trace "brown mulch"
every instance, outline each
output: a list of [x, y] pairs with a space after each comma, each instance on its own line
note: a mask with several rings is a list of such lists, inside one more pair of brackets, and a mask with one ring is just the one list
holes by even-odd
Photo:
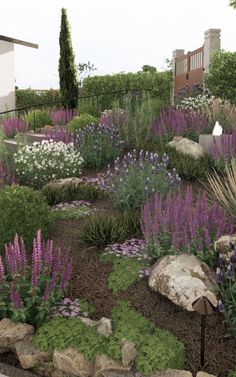
[[[64, 248], [70, 247], [71, 252], [74, 258], [74, 274], [70, 289], [70, 294], [71, 298], [80, 298], [88, 300], [97, 309], [93, 315], [94, 319], [98, 319], [103, 316], [110, 317], [112, 309], [119, 299], [129, 300], [132, 303], [133, 307], [161, 328], [169, 330], [176, 335], [179, 340], [183, 341], [186, 346], [187, 363], [186, 367], [195, 375], [200, 368], [200, 325], [201, 319], [198, 314], [185, 311], [164, 297], [159, 294], [155, 293], [149, 288], [147, 278], [143, 278], [131, 286], [128, 291], [114, 295], [111, 290], [107, 288], [107, 280], [112, 267], [99, 261], [99, 250], [85, 248], [80, 242], [78, 235], [78, 230], [82, 225], [80, 220], [70, 220], [68, 221], [59, 221], [53, 235], [54, 243]], [[228, 371], [236, 365], [236, 338], [226, 338], [227, 329], [223, 324], [223, 316], [218, 314], [207, 317], [206, 322], [205, 365], [203, 371], [222, 377], [226, 376]]]

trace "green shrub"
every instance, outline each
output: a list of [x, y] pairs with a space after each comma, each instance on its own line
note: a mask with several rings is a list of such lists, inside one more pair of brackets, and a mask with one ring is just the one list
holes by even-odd
[[146, 267], [146, 265], [143, 260], [138, 260], [135, 258], [131, 258], [117, 257], [116, 255], [108, 254], [103, 254], [101, 257], [101, 261], [105, 263], [113, 263], [113, 268], [108, 278], [108, 288], [112, 290], [113, 294], [122, 291], [126, 291], [134, 282], [138, 280], [140, 271]]
[[[59, 90], [56, 90], [52, 89], [37, 93], [37, 92], [29, 88], [27, 89], [17, 89], [16, 92], [16, 102], [17, 108], [22, 107], [31, 106], [39, 104], [46, 104], [51, 103], [53, 102], [60, 101], [60, 94]], [[59, 102], [59, 108], [62, 104]]]
[[34, 343], [41, 351], [51, 351], [56, 348], [61, 349], [72, 347], [79, 349], [85, 356], [89, 360], [94, 360], [97, 354], [106, 354], [114, 359], [121, 359], [121, 343], [124, 339], [133, 343], [138, 351], [138, 355], [135, 364], [137, 371], [146, 375], [150, 374], [157, 370], [163, 370], [168, 368], [183, 369], [185, 364], [185, 351], [183, 343], [177, 340], [170, 332], [160, 329], [131, 307], [128, 302], [120, 301], [112, 312], [112, 318], [114, 325], [114, 334], [107, 338], [97, 333], [95, 329], [87, 326], [81, 322], [80, 318], [56, 318], [46, 323], [40, 327], [34, 337]]
[[209, 69], [209, 74], [205, 80], [205, 83], [213, 95], [222, 99], [227, 100], [233, 103], [236, 103], [236, 84], [235, 86], [236, 78], [236, 52], [222, 51], [215, 51], [212, 55], [210, 64]]
[[114, 215], [102, 214], [104, 213], [97, 214], [88, 218], [79, 233], [80, 239], [86, 244], [90, 246], [99, 247], [108, 246], [106, 245], [125, 240], [129, 236], [137, 234], [140, 230], [140, 218], [138, 212], [132, 211], [128, 211], [121, 214]]
[[82, 184], [66, 184], [59, 186], [53, 183], [49, 183], [43, 187], [42, 191], [49, 205], [54, 205], [63, 202], [67, 202], [75, 200], [86, 200], [93, 201], [104, 198], [107, 194], [99, 188], [93, 185], [81, 183]]
[[88, 126], [83, 130], [77, 133], [77, 140], [81, 154], [84, 160], [84, 166], [88, 168], [97, 169], [101, 169], [109, 163], [114, 161], [122, 152], [123, 143], [120, 137], [118, 130], [112, 126], [108, 127], [103, 125], [96, 126]]
[[[101, 111], [115, 107], [119, 107], [123, 108], [125, 93], [134, 91], [144, 92], [142, 91], [150, 92], [151, 98], [158, 98], [166, 104], [170, 102], [172, 82], [172, 75], [171, 71], [157, 72], [141, 72], [134, 73], [120, 73], [112, 75], [86, 77], [83, 83], [83, 96], [93, 95], [97, 95], [97, 107], [99, 107]], [[103, 93], [112, 93], [110, 94], [101, 94]]]
[[97, 124], [98, 121], [97, 118], [89, 114], [82, 114], [79, 116], [77, 116], [72, 119], [68, 124], [68, 130], [71, 132], [75, 132], [79, 130], [84, 129], [86, 126], [94, 124]]
[[47, 112], [42, 110], [31, 110], [26, 116], [26, 120], [29, 126], [29, 128], [33, 130], [38, 128], [42, 128], [46, 125], [52, 125], [52, 120]]
[[24, 238], [27, 248], [30, 248], [35, 234], [38, 229], [41, 229], [44, 239], [47, 235], [49, 230], [50, 220], [50, 213], [49, 208], [42, 194], [27, 187], [14, 185], [13, 186], [4, 188], [0, 191], [0, 247], [3, 251], [4, 244], [12, 241], [16, 233], [20, 235]]

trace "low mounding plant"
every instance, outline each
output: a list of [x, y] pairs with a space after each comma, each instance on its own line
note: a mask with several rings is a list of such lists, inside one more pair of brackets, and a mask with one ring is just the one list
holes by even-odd
[[50, 224], [50, 211], [43, 195], [39, 192], [34, 191], [28, 187], [13, 185], [12, 186], [6, 187], [0, 190], [0, 254], [3, 252], [4, 244], [10, 242], [14, 237], [16, 233], [21, 235], [24, 239], [27, 249], [30, 249], [36, 230], [41, 229], [44, 237], [46, 237], [48, 233]]
[[161, 138], [164, 142], [168, 142], [175, 136], [183, 136], [191, 139], [198, 142], [198, 137], [199, 133], [205, 133], [208, 123], [207, 118], [193, 111], [185, 109], [177, 109], [173, 107], [169, 107], [161, 111], [160, 115], [157, 119], [153, 126], [152, 130], [153, 134]]
[[86, 325], [78, 318], [56, 318], [45, 323], [38, 329], [34, 337], [34, 342], [37, 348], [43, 351], [52, 351], [56, 348], [63, 349], [70, 347], [77, 349], [84, 355], [86, 359], [94, 361], [97, 354], [105, 354], [116, 360], [121, 360], [122, 355], [121, 350], [121, 344], [124, 339], [133, 343], [138, 352], [138, 355], [135, 361], [135, 367], [140, 374], [149, 375], [158, 370], [164, 370], [168, 368], [174, 368], [183, 369], [185, 362], [185, 353], [184, 344], [168, 331], [159, 328], [149, 321], [138, 312], [132, 308], [131, 304], [121, 300], [112, 310], [112, 318], [114, 325], [114, 332], [111, 336], [107, 337], [100, 335], [94, 327], [90, 327]]
[[219, 290], [221, 294], [222, 300], [219, 300], [219, 311], [224, 312], [225, 320], [231, 331], [231, 335], [236, 336], [236, 303], [235, 299], [236, 295], [236, 248], [231, 242], [229, 236], [229, 245], [231, 248], [231, 255], [229, 260], [227, 261], [225, 257], [221, 253], [219, 256], [218, 266], [216, 272], [216, 281], [218, 284]]
[[16, 235], [13, 242], [5, 246], [5, 255], [4, 262], [0, 256], [0, 281], [1, 285], [0, 296], [0, 318], [10, 318], [14, 321], [19, 321], [39, 325], [50, 315], [51, 309], [55, 303], [62, 299], [65, 290], [72, 272], [72, 263], [69, 257], [68, 253], [63, 252], [59, 249], [53, 249], [52, 241], [42, 242], [41, 237], [41, 231], [39, 230], [33, 242], [32, 257], [32, 261], [29, 261], [26, 251], [24, 240]]
[[62, 142], [56, 142], [52, 140], [44, 140], [40, 143], [36, 141], [32, 146], [26, 145], [21, 147], [14, 156], [16, 173], [22, 183], [37, 188], [42, 187], [47, 181], [63, 178], [78, 176], [81, 174], [81, 169], [83, 162], [83, 160], [80, 153], [73, 143], [66, 144]]
[[54, 205], [62, 202], [66, 202], [76, 200], [85, 200], [94, 201], [103, 198], [105, 195], [104, 191], [93, 185], [81, 183], [82, 184], [69, 183], [71, 184], [58, 185], [52, 182], [43, 187], [42, 191], [49, 205]]
[[19, 118], [6, 118], [8, 119], [3, 119], [2, 124], [4, 132], [7, 138], [11, 138], [15, 137], [16, 134], [20, 132], [26, 132], [27, 128], [27, 125], [25, 121]]
[[120, 138], [118, 130], [113, 127], [112, 126], [108, 127], [101, 125], [96, 126], [93, 125], [85, 127], [85, 128], [76, 134], [76, 142], [83, 157], [85, 167], [90, 168], [96, 169], [100, 169], [107, 165], [109, 162], [113, 162], [121, 153], [123, 145], [123, 143]]
[[73, 109], [56, 109], [52, 111], [50, 115], [51, 119], [52, 119], [53, 125], [65, 125], [71, 121], [76, 115], [76, 111]]
[[74, 117], [68, 124], [68, 130], [71, 132], [75, 132], [85, 128], [86, 126], [93, 125], [97, 124], [97, 118], [89, 114], [85, 114], [87, 113]]
[[150, 254], [159, 257], [165, 254], [184, 252], [189, 252], [206, 259], [211, 257], [211, 252], [214, 240], [225, 234], [231, 233], [234, 228], [232, 220], [228, 217], [223, 209], [215, 201], [212, 205], [208, 203], [206, 192], [199, 192], [195, 199], [191, 187], [189, 185], [185, 193], [177, 192], [178, 193], [169, 192], [165, 199], [161, 194], [157, 194], [146, 203], [142, 209], [142, 230], [146, 241], [149, 247]]
[[32, 110], [27, 114], [26, 119], [26, 120], [29, 126], [29, 128], [33, 130], [38, 128], [42, 128], [46, 125], [52, 125], [52, 120], [47, 112], [42, 110]]
[[80, 231], [79, 235], [82, 242], [92, 247], [102, 247], [119, 242], [124, 241], [128, 237], [135, 234], [139, 232], [140, 224], [139, 226], [140, 221], [139, 216], [137, 212], [131, 211], [116, 215], [109, 215], [101, 213], [90, 217], [86, 220], [84, 225]]
[[208, 180], [213, 196], [224, 209], [227, 213], [232, 219], [236, 220], [236, 162], [233, 158], [230, 165], [226, 164], [225, 168], [226, 172], [226, 177], [222, 177], [217, 173], [208, 174]]
[[118, 157], [115, 161], [115, 172], [112, 173], [109, 166], [107, 171], [108, 181], [108, 186], [110, 189], [110, 194], [115, 206], [121, 210], [134, 209], [140, 208], [143, 203], [153, 194], [156, 192], [161, 192], [164, 196], [170, 188], [175, 186], [179, 183], [180, 179], [174, 168], [172, 172], [166, 170], [169, 162], [168, 156], [164, 154], [161, 162], [158, 155], [141, 150], [138, 155], [135, 150], [126, 154], [121, 162]]

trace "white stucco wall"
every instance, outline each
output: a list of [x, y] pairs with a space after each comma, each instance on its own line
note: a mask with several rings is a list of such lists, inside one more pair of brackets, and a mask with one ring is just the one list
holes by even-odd
[[14, 60], [14, 44], [0, 40], [0, 112], [13, 109], [15, 108], [15, 83]]

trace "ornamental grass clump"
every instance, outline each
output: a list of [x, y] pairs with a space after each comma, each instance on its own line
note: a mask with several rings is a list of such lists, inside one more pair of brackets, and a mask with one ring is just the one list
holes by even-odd
[[224, 312], [225, 320], [230, 329], [231, 335], [236, 336], [236, 299], [235, 301], [236, 293], [236, 249], [235, 245], [231, 242], [229, 236], [229, 245], [231, 249], [231, 254], [229, 260], [226, 260], [223, 254], [219, 254], [218, 266], [216, 270], [216, 281], [218, 285], [222, 300], [219, 300], [219, 311]]
[[183, 252], [188, 252], [200, 257], [211, 262], [211, 252], [214, 240], [225, 234], [232, 233], [234, 226], [232, 221], [226, 214], [223, 208], [218, 205], [215, 201], [210, 205], [207, 199], [207, 194], [204, 192], [200, 192], [194, 197], [191, 186], [189, 186], [184, 194], [180, 192], [174, 193], [170, 191], [165, 199], [161, 194], [157, 194], [146, 203], [142, 209], [142, 229], [150, 254], [158, 258], [166, 254], [173, 254]]
[[152, 133], [166, 142], [170, 141], [174, 136], [183, 136], [191, 139], [198, 142], [198, 135], [206, 130], [208, 123], [207, 118], [201, 115], [194, 111], [186, 109], [177, 109], [173, 107], [169, 107], [163, 110], [162, 110], [159, 116], [155, 122], [152, 128]]
[[76, 135], [75, 143], [79, 146], [79, 149], [84, 160], [85, 167], [95, 169], [100, 169], [107, 165], [110, 162], [112, 162], [121, 154], [123, 146], [123, 142], [120, 137], [119, 132], [115, 127], [111, 126], [108, 127], [101, 124], [97, 125], [90, 125], [79, 131]]
[[137, 209], [152, 195], [157, 192], [161, 192], [165, 196], [170, 188], [178, 186], [180, 179], [175, 170], [169, 171], [167, 169], [169, 160], [167, 155], [163, 154], [162, 161], [157, 154], [150, 153], [142, 150], [138, 153], [134, 150], [123, 157], [122, 162], [118, 157], [115, 161], [115, 167], [114, 174], [108, 165], [107, 178], [107, 184], [110, 191], [110, 195], [116, 207], [122, 210]]
[[3, 119], [2, 124], [4, 133], [7, 138], [14, 138], [17, 133], [22, 133], [27, 131], [27, 123], [23, 120], [19, 118], [6, 118], [8, 119]]
[[83, 162], [80, 152], [74, 145], [74, 143], [70, 143], [66, 144], [62, 142], [56, 142], [52, 140], [44, 140], [41, 142], [36, 142], [31, 145], [27, 145], [20, 147], [14, 157], [16, 173], [21, 183], [37, 188], [39, 188], [49, 181], [62, 178], [75, 177], [80, 175]]
[[62, 299], [70, 278], [72, 271], [72, 262], [68, 253], [62, 252], [59, 248], [54, 250], [52, 240], [44, 242], [41, 239], [41, 232], [39, 229], [33, 241], [32, 256], [31, 261], [27, 255], [25, 244], [23, 238], [16, 235], [13, 242], [5, 246], [5, 259], [0, 258], [0, 281], [1, 285], [0, 296], [0, 318], [10, 318], [14, 321], [20, 321], [35, 325], [41, 325], [49, 315], [53, 306], [57, 302]]

